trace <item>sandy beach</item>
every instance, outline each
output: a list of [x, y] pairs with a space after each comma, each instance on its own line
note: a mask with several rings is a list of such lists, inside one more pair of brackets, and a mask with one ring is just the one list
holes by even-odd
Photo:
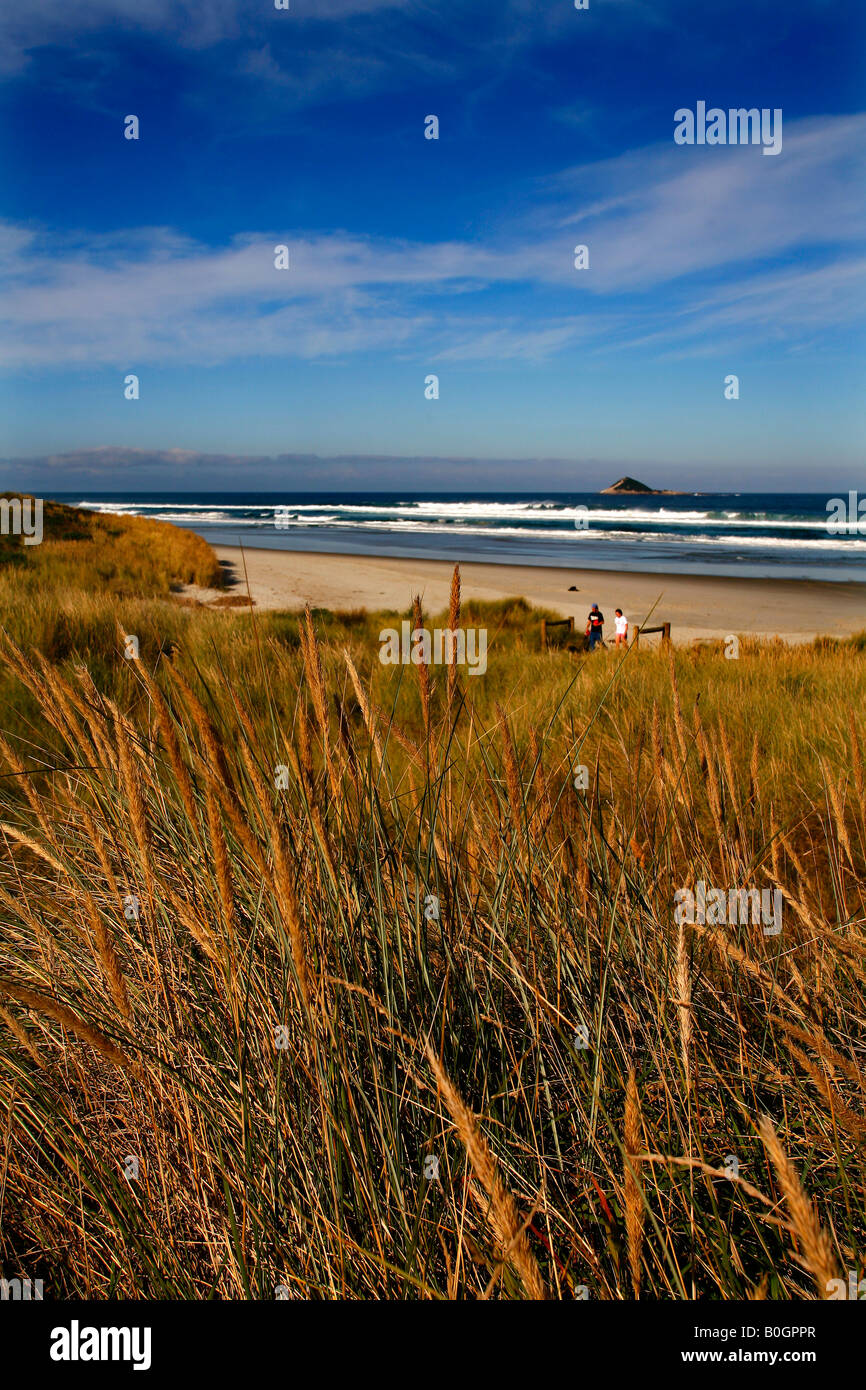
[[[535, 605], [556, 609], [563, 617], [573, 616], [581, 631], [590, 605], [596, 601], [606, 616], [608, 635], [612, 635], [614, 610], [620, 606], [632, 624], [671, 622], [674, 643], [704, 638], [723, 638], [730, 633], [780, 638], [791, 643], [809, 641], [820, 632], [841, 637], [866, 628], [866, 585], [808, 581], [615, 572], [482, 563], [461, 563], [463, 597], [492, 600], [520, 595]], [[441, 612], [447, 605], [453, 565], [449, 562], [423, 559], [389, 558], [215, 546], [234, 593], [250, 592], [257, 609], [301, 609], [305, 604], [337, 610], [406, 612], [415, 593], [420, 593], [427, 613]], [[209, 603], [221, 597], [215, 592], [186, 588], [184, 595]]]

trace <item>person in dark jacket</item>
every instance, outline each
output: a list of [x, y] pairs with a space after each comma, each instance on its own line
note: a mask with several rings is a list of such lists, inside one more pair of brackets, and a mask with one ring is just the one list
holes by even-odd
[[603, 641], [603, 632], [604, 616], [599, 609], [598, 604], [594, 603], [588, 615], [586, 633], [589, 639], [589, 650], [591, 651]]

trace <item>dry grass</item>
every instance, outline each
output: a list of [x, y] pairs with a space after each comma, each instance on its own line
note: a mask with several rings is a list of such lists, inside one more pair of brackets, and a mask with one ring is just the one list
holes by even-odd
[[[2, 773], [0, 1082], [3, 1276], [43, 1277], [52, 1296], [272, 1298], [279, 1284], [299, 1298], [572, 1298], [583, 1285], [595, 1299], [819, 1297], [828, 1271], [862, 1266], [864, 1237], [862, 1001], [866, 808], [850, 740], [862, 741], [863, 656], [742, 646], [739, 664], [701, 653], [602, 655], [584, 663], [535, 651], [525, 608], [490, 608], [491, 666], [485, 679], [380, 667], [371, 620], [197, 613], [157, 604], [114, 614], [142, 637], [142, 663], [124, 661], [116, 631], [79, 680], [86, 652], [44, 665], [5, 640], [8, 703]], [[782, 935], [729, 926], [675, 927], [674, 891], [699, 879], [726, 887], [779, 886], [785, 901]], [[451, 618], [474, 620], [455, 583]], [[574, 791], [575, 763], [591, 767], [589, 790]], [[438, 1157], [439, 1183], [424, 1178], [428, 1154]], [[726, 1154], [739, 1157], [740, 1180], [725, 1175]], [[125, 1179], [126, 1156], [139, 1157], [140, 1178]], [[275, 786], [275, 766], [289, 767], [287, 789]], [[585, 1022], [591, 1046], [574, 1046]]]

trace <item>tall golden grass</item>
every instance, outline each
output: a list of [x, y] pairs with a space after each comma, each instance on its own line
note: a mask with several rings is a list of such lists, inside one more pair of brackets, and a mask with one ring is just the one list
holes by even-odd
[[[835, 1270], [863, 1267], [865, 1078], [858, 1029], [864, 979], [866, 815], [860, 748], [866, 675], [861, 653], [742, 644], [739, 664], [711, 652], [600, 653], [584, 663], [538, 650], [526, 605], [472, 608], [454, 584], [450, 619], [482, 616], [492, 632], [488, 674], [378, 664], [374, 616], [181, 614], [158, 602], [113, 605], [127, 631], [130, 611], [142, 635], [142, 661], [124, 661], [122, 634], [49, 661], [6, 632], [0, 883], [0, 1081], [3, 1275], [43, 1276], [50, 1296], [166, 1298], [385, 1298], [815, 1298]], [[784, 896], [784, 931], [673, 922], [674, 891], [701, 878], [711, 885], [778, 888]], [[574, 790], [575, 764], [592, 769], [587, 791]], [[424, 1175], [427, 1155], [437, 1157], [438, 1181]]]

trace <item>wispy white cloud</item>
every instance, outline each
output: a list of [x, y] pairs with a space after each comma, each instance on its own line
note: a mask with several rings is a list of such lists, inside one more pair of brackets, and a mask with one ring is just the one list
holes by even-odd
[[[247, 70], [265, 82], [280, 86], [293, 85], [300, 71], [315, 74], [319, 51], [325, 46], [325, 59], [344, 25], [392, 13], [392, 23], [369, 32], [371, 51], [365, 54], [353, 43], [350, 56], [369, 69], [374, 63], [376, 46], [384, 53], [393, 48], [392, 57], [420, 61], [423, 55], [407, 53], [405, 34], [414, 24], [452, 26], [460, 21], [452, 8], [441, 17], [422, 0], [291, 0], [289, 10], [276, 10], [272, 0], [61, 0], [26, 0], [25, 4], [0, 7], [0, 76], [21, 72], [42, 49], [80, 49], [105, 38], [108, 53], [118, 36], [148, 36], [178, 49], [205, 51], [220, 45], [236, 45], [240, 53], [239, 71]], [[517, 0], [510, 0], [488, 12], [488, 23], [497, 33], [508, 34], [510, 8]], [[332, 54], [335, 76], [348, 76], [349, 68], [338, 52]], [[318, 82], [311, 81], [306, 97], [316, 99], [319, 85], [324, 85], [325, 73], [320, 71]], [[392, 83], [401, 70], [392, 63], [390, 73], [380, 61], [380, 74]], [[468, 13], [484, 14], [484, 5], [468, 0], [464, 7]], [[284, 53], [269, 50], [287, 39]], [[525, 35], [539, 31], [537, 18]], [[299, 49], [296, 39], [299, 34], [306, 36]]]
[[617, 346], [629, 348], [655, 348], [667, 358], [706, 356], [717, 357], [720, 350], [748, 349], [758, 343], [781, 345], [790, 353], [807, 343], [813, 345], [830, 326], [837, 331], [866, 324], [866, 258], [855, 258], [810, 271], [795, 270], [758, 275], [744, 282], [728, 285], [674, 312], [660, 328], [625, 336]]
[[193, 49], [204, 49], [225, 41], [237, 41], [252, 33], [267, 33], [269, 24], [301, 23], [305, 20], [337, 20], [387, 9], [407, 8], [407, 0], [291, 0], [290, 11], [276, 11], [271, 0], [62, 0], [27, 0], [26, 4], [4, 6], [0, 12], [0, 70], [15, 71], [27, 63], [29, 56], [40, 48], [70, 45], [102, 31], [159, 35], [169, 41]]
[[[13, 367], [187, 362], [208, 364], [257, 356], [319, 358], [377, 350], [450, 360], [545, 359], [582, 342], [671, 344], [708, 335], [796, 342], [797, 333], [850, 323], [863, 315], [863, 261], [857, 254], [866, 226], [859, 166], [866, 148], [866, 116], [812, 120], [786, 130], [783, 154], [769, 161], [754, 147], [695, 149], [658, 146], [561, 175], [541, 188], [531, 209], [474, 241], [421, 242], [340, 233], [245, 233], [223, 247], [209, 247], [168, 228], [140, 228], [107, 236], [53, 236], [30, 227], [0, 226], [0, 320], [3, 326], [0, 366]], [[580, 241], [590, 246], [590, 270], [574, 271], [571, 250]], [[290, 245], [291, 270], [274, 269], [274, 246]]]
[[[537, 0], [454, 0], [446, 7], [432, 7], [427, 0], [290, 0], [290, 9], [277, 11], [272, 0], [30, 0], [0, 7], [0, 76], [20, 72], [41, 49], [79, 49], [103, 36], [110, 42], [119, 36], [145, 35], [182, 49], [204, 51], [224, 43], [238, 46], [237, 69], [278, 88], [293, 89], [303, 73], [297, 100], [316, 101], [330, 85], [325, 67], [318, 62], [318, 49], [326, 44], [334, 82], [370, 86], [376, 76], [390, 87], [411, 83], [414, 72], [474, 67], [480, 58], [501, 72], [533, 46], [549, 44], [587, 21], [567, 0], [555, 5], [538, 5]], [[606, 17], [621, 26], [622, 34], [673, 27], [673, 13], [692, 0], [605, 0]], [[353, 40], [344, 53], [330, 50], [342, 27], [353, 24]], [[283, 37], [304, 33], [304, 44], [289, 43], [283, 52], [276, 49]], [[433, 33], [440, 35], [434, 53], [426, 39]]]
[[657, 284], [715, 267], [731, 266], [792, 251], [846, 245], [866, 237], [866, 114], [845, 117], [825, 117], [792, 123], [784, 129], [783, 152], [773, 159], [762, 158], [760, 148], [739, 146], [704, 148], [659, 145], [563, 172], [542, 189], [549, 197], [543, 218], [574, 234], [574, 240], [593, 244], [593, 272], [587, 287], [604, 291]]

